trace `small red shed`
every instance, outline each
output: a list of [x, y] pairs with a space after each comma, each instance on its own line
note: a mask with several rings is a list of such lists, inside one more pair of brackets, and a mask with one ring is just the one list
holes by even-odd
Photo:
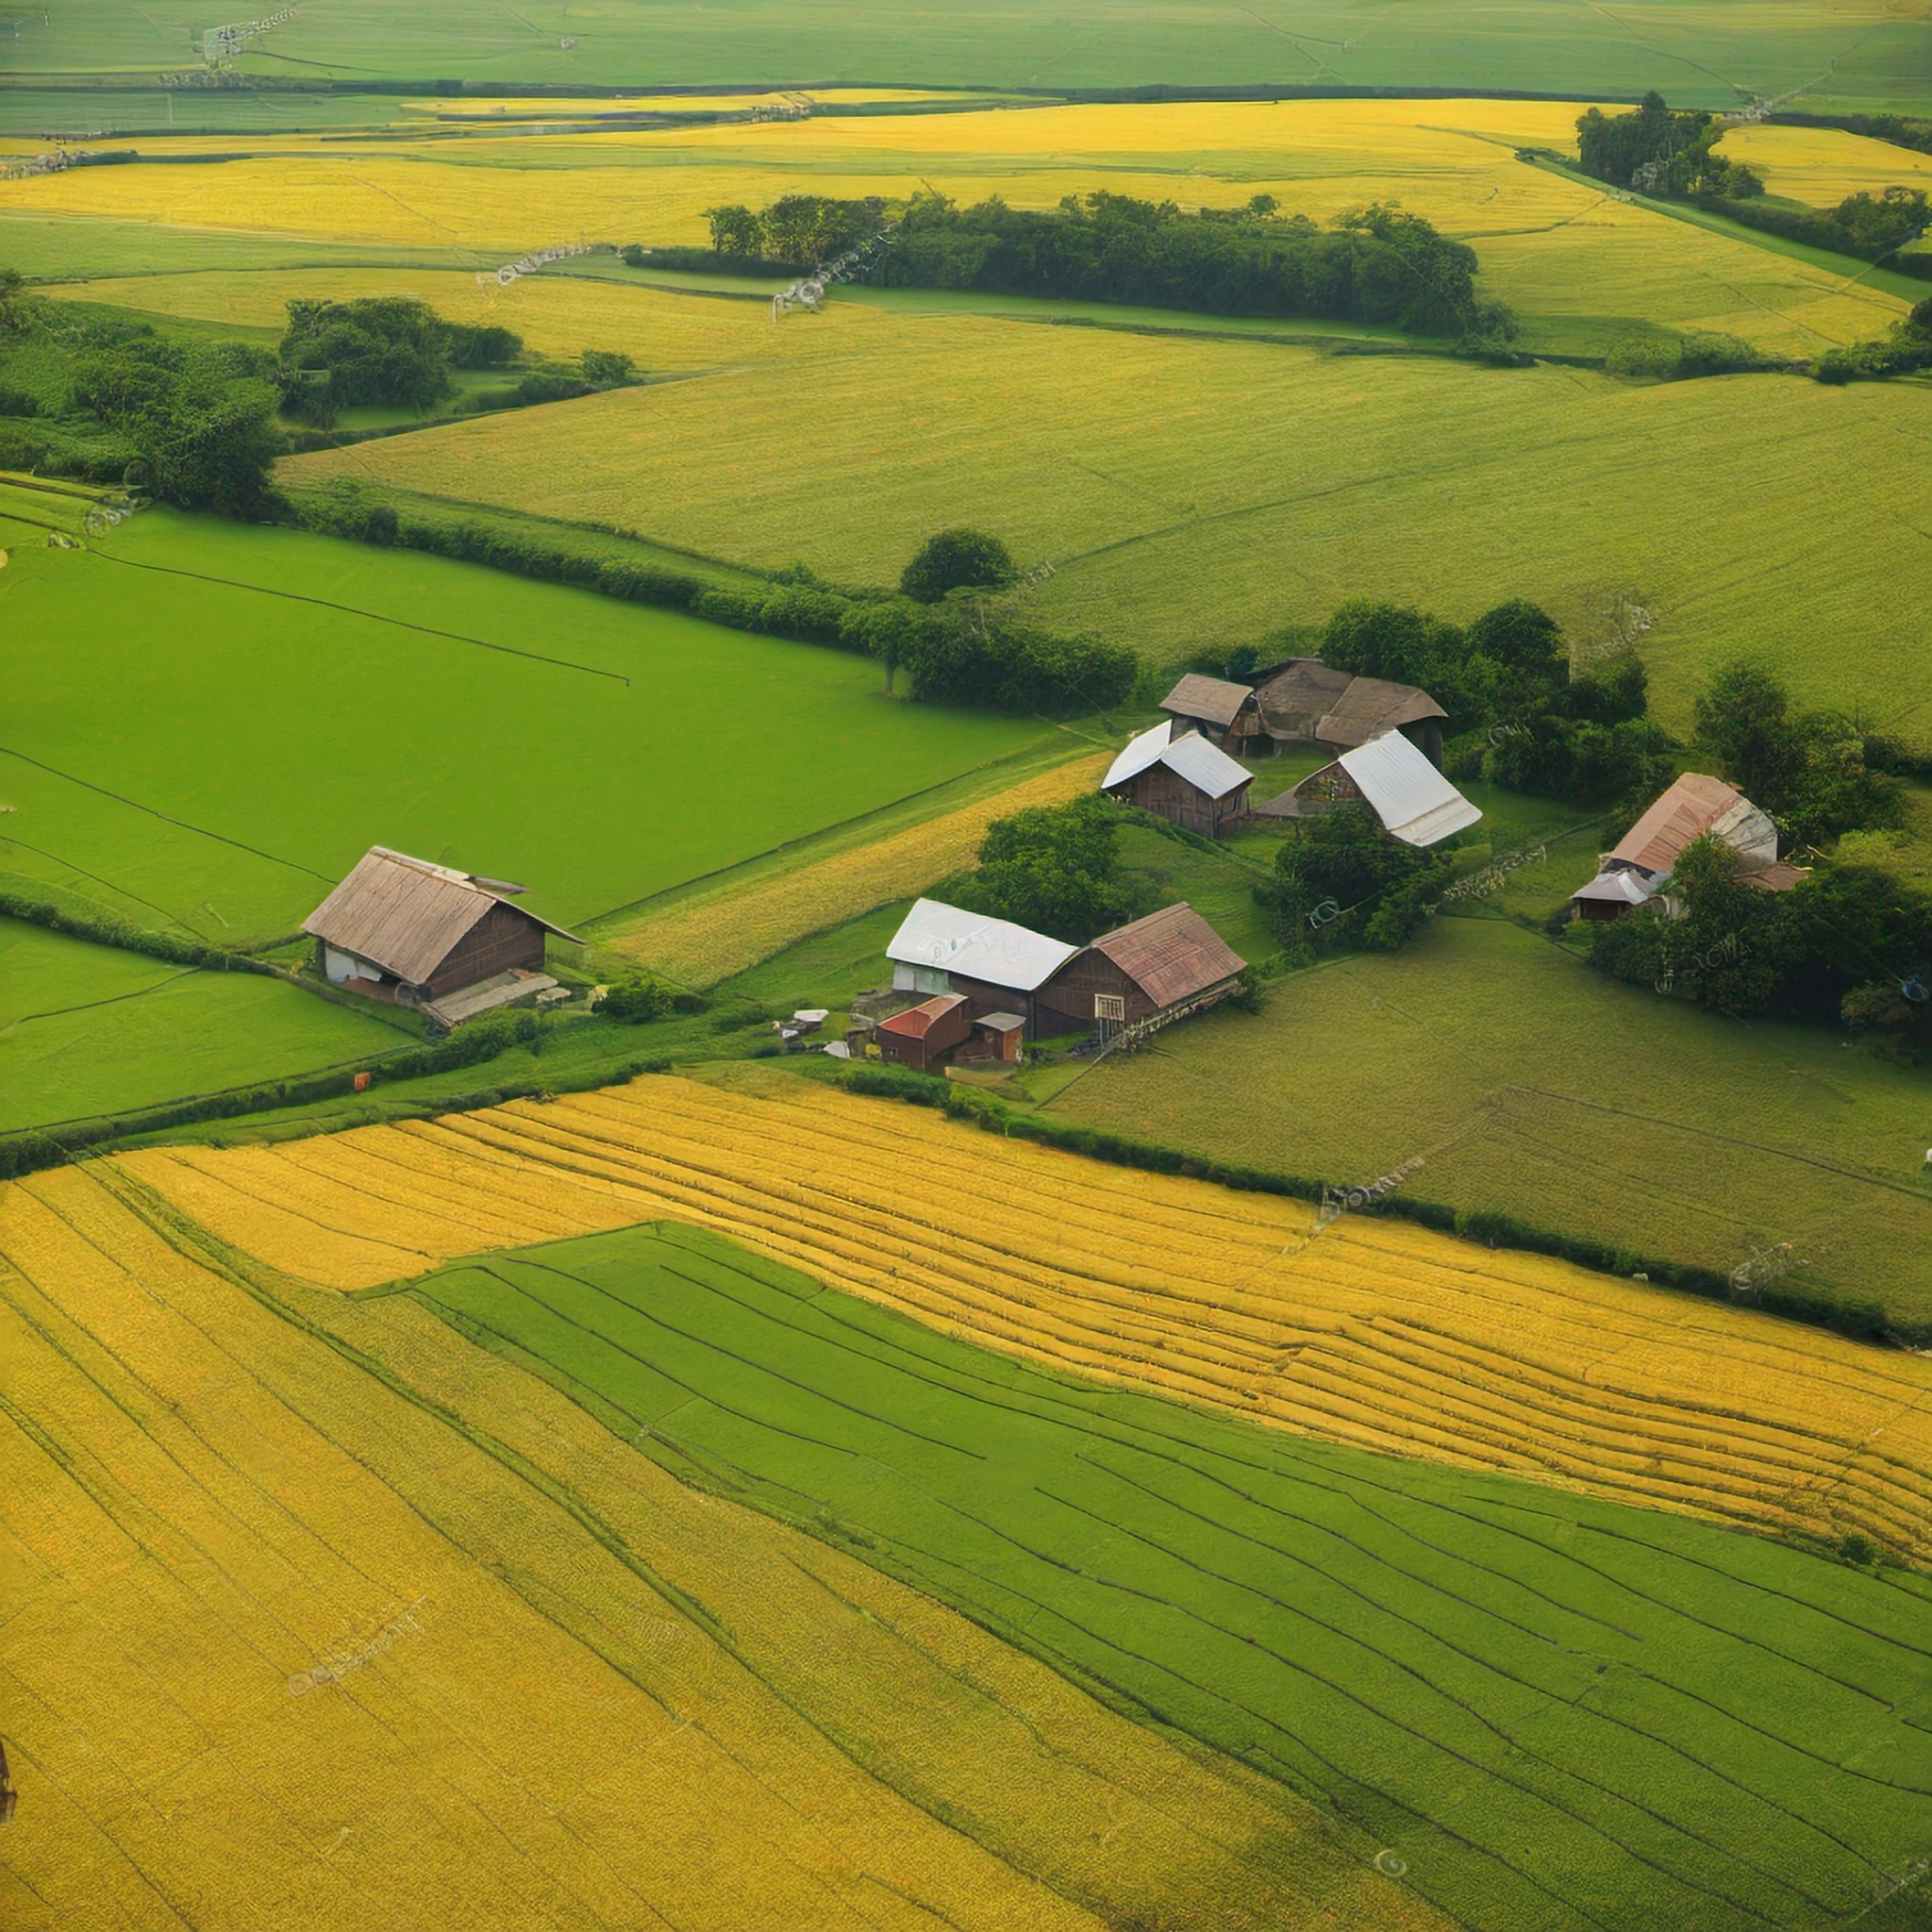
[[943, 1065], [950, 1053], [967, 1040], [972, 1031], [971, 1002], [963, 994], [948, 993], [939, 995], [880, 1022], [875, 1032], [883, 1059], [919, 1071], [931, 1071]]

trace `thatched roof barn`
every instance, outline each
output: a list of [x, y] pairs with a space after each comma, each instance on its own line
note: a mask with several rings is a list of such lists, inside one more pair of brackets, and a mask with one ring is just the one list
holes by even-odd
[[1441, 724], [1447, 714], [1436, 701], [1418, 688], [1381, 679], [1357, 676], [1311, 658], [1290, 660], [1257, 674], [1254, 693], [1264, 731], [1276, 742], [1325, 745], [1340, 750], [1353, 749], [1398, 730], [1439, 766], [1442, 756]]
[[1266, 736], [1255, 690], [1246, 684], [1192, 673], [1182, 675], [1159, 706], [1182, 730], [1191, 727], [1216, 745], [1227, 745], [1243, 754], [1256, 743], [1265, 743]]

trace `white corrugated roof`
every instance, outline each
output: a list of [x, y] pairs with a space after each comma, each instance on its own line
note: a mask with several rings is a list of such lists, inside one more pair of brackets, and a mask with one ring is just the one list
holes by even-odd
[[1392, 836], [1418, 846], [1429, 846], [1480, 820], [1483, 816], [1410, 741], [1398, 732], [1391, 733], [1342, 754], [1339, 760]]
[[1102, 790], [1110, 790], [1161, 762], [1211, 797], [1219, 800], [1250, 780], [1250, 774], [1227, 754], [1192, 730], [1172, 737], [1174, 721], [1166, 720], [1133, 739], [1113, 762], [1102, 782]]
[[897, 963], [944, 971], [1015, 991], [1033, 991], [1071, 958], [1078, 948], [1005, 921], [923, 898], [913, 906], [887, 948], [887, 958]]
[[1572, 895], [1573, 899], [1612, 902], [1634, 906], [1644, 904], [1653, 897], [1661, 880], [1653, 880], [1636, 870], [1621, 869], [1601, 874]]

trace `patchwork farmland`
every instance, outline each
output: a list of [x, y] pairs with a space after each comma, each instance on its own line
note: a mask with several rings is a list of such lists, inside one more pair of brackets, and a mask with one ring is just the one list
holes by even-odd
[[0, 10], [0, 1400], [11, 1480], [0, 1591], [0, 1918], [8, 1932], [1914, 1932], [1932, 1893], [1932, 586], [1919, 475], [1932, 433], [1932, 26], [1913, 6], [1591, 8], [980, 7], [305, 5], [241, 22], [105, 1]]

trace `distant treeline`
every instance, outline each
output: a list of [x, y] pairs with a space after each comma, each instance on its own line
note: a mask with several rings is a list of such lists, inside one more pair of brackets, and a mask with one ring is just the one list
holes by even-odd
[[[1296, 317], [1391, 325], [1421, 335], [1505, 337], [1511, 332], [1507, 309], [1476, 292], [1476, 254], [1395, 205], [1380, 203], [1339, 216], [1324, 227], [1304, 215], [1281, 215], [1273, 197], [1261, 193], [1238, 208], [1191, 210], [1103, 192], [1064, 199], [1055, 210], [1017, 210], [995, 198], [963, 208], [938, 192], [916, 195], [856, 279], [881, 286], [955, 288], [1257, 317]], [[738, 204], [710, 209], [711, 251], [625, 248], [627, 262], [805, 274], [882, 231], [886, 219], [883, 203], [789, 194], [760, 212]]]
[[1925, 192], [1894, 185], [1875, 196], [1863, 191], [1824, 210], [1765, 201], [1736, 202], [1699, 195], [1690, 197], [1699, 205], [1755, 228], [1804, 244], [1874, 262], [1884, 261], [1891, 271], [1932, 281], [1932, 253], [1899, 252], [1905, 243], [1924, 230], [1932, 215]]

